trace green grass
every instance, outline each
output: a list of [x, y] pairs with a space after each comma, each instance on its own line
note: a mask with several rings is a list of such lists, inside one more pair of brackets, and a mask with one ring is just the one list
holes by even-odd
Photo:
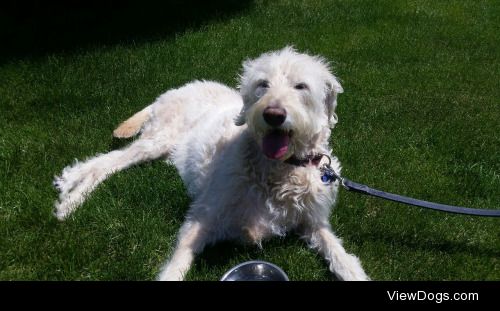
[[[340, 121], [330, 141], [344, 166], [344, 176], [385, 190], [437, 202], [481, 208], [500, 207], [500, 2], [494, 1], [248, 1], [237, 5], [224, 1], [187, 14], [195, 6], [191, 3], [181, 10], [168, 7], [139, 10], [134, 20], [137, 7], [106, 11], [99, 20], [86, 23], [85, 12], [59, 21], [42, 9], [42, 20], [31, 28], [2, 18], [2, 28], [11, 42], [0, 55], [0, 280], [151, 280], [172, 250], [176, 235], [190, 201], [175, 169], [160, 162], [148, 163], [114, 175], [101, 185], [68, 221], [60, 223], [50, 215], [57, 195], [52, 186], [52, 177], [73, 161], [123, 146], [110, 135], [116, 125], [166, 90], [194, 79], [216, 80], [234, 86], [242, 60], [292, 44], [302, 51], [324, 55], [331, 62], [345, 89], [338, 106]], [[341, 236], [348, 251], [359, 256], [368, 274], [375, 280], [500, 280], [500, 220], [453, 215], [415, 208], [341, 191], [339, 202], [330, 220], [335, 231]], [[226, 242], [206, 249], [187, 276], [191, 280], [217, 280], [230, 266], [248, 259], [264, 259], [282, 266], [292, 280], [332, 280], [322, 259], [295, 237], [265, 241], [263, 249]], [[106, 22], [108, 12], [113, 23]]]

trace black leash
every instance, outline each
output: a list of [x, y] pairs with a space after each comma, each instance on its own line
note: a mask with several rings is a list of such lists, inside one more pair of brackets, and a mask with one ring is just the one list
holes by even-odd
[[366, 185], [354, 182], [337, 174], [331, 167], [331, 160], [327, 155], [323, 155], [328, 158], [330, 162], [321, 166], [320, 169], [323, 173], [321, 177], [322, 181], [326, 184], [339, 180], [341, 184], [346, 190], [355, 192], [397, 202], [445, 212], [469, 215], [491, 217], [500, 217], [500, 210], [488, 209], [481, 209], [461, 207], [442, 204], [420, 200], [383, 191], [371, 188]]

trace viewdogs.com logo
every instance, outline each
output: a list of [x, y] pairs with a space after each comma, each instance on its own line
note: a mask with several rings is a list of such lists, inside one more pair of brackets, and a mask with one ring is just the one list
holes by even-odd
[[416, 292], [409, 292], [387, 291], [388, 298], [392, 301], [433, 301], [437, 303], [441, 303], [444, 301], [471, 301], [475, 300], [477, 301], [479, 297], [478, 293], [452, 293], [454, 294], [446, 293], [429, 293], [421, 290]]

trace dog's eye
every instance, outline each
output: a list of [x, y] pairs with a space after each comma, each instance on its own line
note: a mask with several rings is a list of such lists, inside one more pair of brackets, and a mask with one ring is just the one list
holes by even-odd
[[307, 90], [308, 88], [307, 84], [303, 83], [299, 83], [295, 85], [294, 88], [298, 90]]
[[269, 87], [269, 82], [266, 80], [262, 80], [260, 81], [259, 81], [255, 90], [255, 93], [256, 97], [260, 98], [261, 97], [266, 93]]
[[269, 88], [269, 82], [267, 80], [264, 80], [260, 81], [257, 85], [257, 87], [262, 88]]

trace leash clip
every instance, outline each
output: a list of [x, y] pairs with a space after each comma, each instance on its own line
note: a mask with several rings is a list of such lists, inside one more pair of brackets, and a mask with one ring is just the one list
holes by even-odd
[[326, 185], [328, 185], [332, 183], [337, 180], [339, 180], [342, 186], [347, 189], [347, 187], [344, 182], [344, 179], [332, 169], [331, 164], [331, 159], [328, 155], [324, 154], [320, 154], [323, 156], [327, 158], [329, 162], [324, 164], [320, 167], [320, 171], [322, 172], [321, 178], [322, 182]]

